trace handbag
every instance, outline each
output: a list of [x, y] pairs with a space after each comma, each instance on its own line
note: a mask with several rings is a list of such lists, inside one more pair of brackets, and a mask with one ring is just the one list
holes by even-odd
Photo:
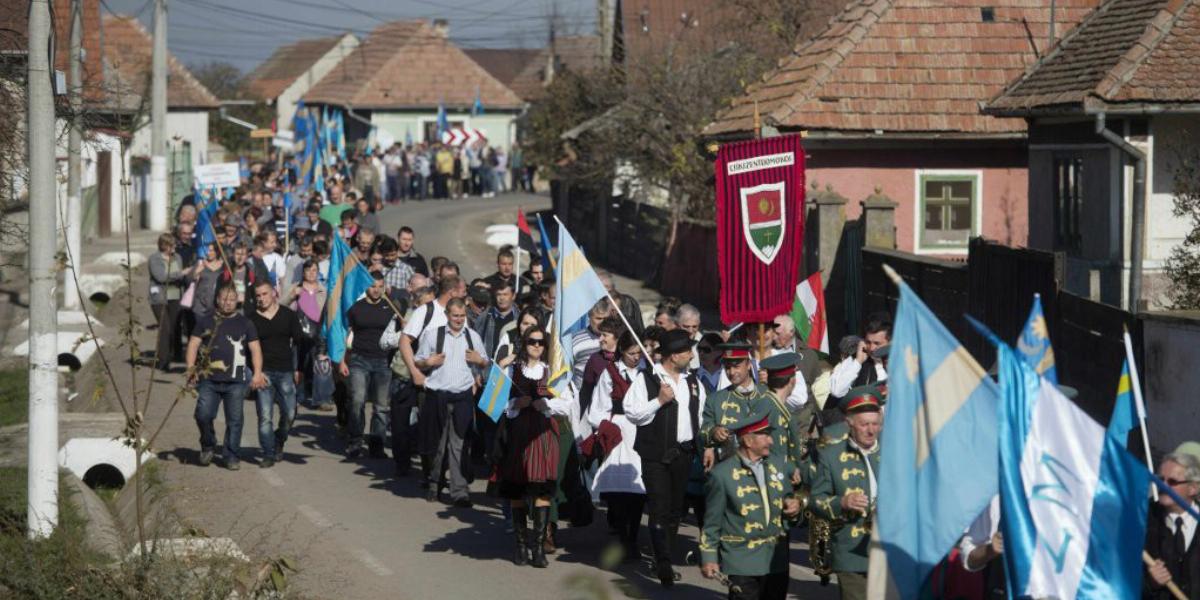
[[594, 461], [603, 462], [609, 455], [621, 442], [623, 438], [621, 430], [616, 424], [612, 422], [611, 417], [602, 421], [597, 429], [580, 443], [581, 453], [587, 463]]
[[192, 280], [182, 295], [180, 301], [180, 306], [183, 308], [192, 308], [195, 294], [196, 282]]

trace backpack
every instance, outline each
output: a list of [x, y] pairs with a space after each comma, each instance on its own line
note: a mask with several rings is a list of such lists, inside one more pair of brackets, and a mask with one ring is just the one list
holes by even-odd
[[[391, 362], [391, 368], [394, 374], [406, 380], [411, 380], [411, 374], [406, 363], [405, 363], [401, 352], [396, 351], [393, 356]], [[421, 329], [417, 337], [419, 338], [431, 322], [434, 314], [434, 302], [432, 301], [424, 305], [426, 308]]]

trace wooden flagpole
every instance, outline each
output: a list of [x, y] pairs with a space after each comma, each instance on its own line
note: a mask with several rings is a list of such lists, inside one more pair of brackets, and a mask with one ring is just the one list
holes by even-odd
[[[1188, 600], [1188, 598], [1177, 585], [1174, 581], [1168, 581], [1165, 587], [1170, 591], [1173, 597], [1177, 600]], [[1155, 560], [1147, 551], [1143, 550], [1142, 557], [1144, 563], [1148, 568], [1154, 565]]]
[[[765, 357], [767, 352], [765, 334], [766, 336], [766, 324], [761, 321], [758, 325], [757, 356], [758, 363], [761, 364]], [[759, 101], [755, 100], [753, 117], [754, 137], [757, 141], [761, 139], [761, 119], [758, 102]], [[746, 219], [745, 214], [742, 219]]]

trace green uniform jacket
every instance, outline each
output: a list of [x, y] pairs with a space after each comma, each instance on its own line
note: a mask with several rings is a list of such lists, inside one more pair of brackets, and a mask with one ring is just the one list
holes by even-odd
[[720, 447], [722, 458], [731, 456], [736, 453], [736, 439], [731, 435], [724, 444], [719, 444], [711, 435], [713, 428], [720, 426], [728, 428], [732, 424], [751, 414], [760, 401], [770, 401], [765, 395], [770, 393], [764, 386], [756, 384], [754, 391], [748, 394], [742, 394], [731, 385], [707, 396], [701, 417], [701, 437], [704, 447]]
[[790, 478], [796, 468], [800, 467], [803, 450], [796, 428], [798, 421], [797, 415], [788, 410], [784, 400], [777, 397], [773, 391], [767, 391], [756, 401], [763, 402], [768, 407], [770, 423], [773, 428], [772, 433], [773, 444], [769, 458]]
[[726, 575], [756, 576], [772, 573], [785, 573], [788, 569], [788, 528], [793, 522], [782, 514], [784, 497], [793, 493], [789, 475], [782, 472], [770, 461], [764, 461], [765, 490], [759, 487], [752, 470], [744, 465], [740, 456], [736, 454], [714, 466], [706, 482], [706, 511], [700, 539], [701, 559], [703, 563], [717, 562]]
[[[869, 524], [861, 513], [854, 511], [844, 513], [841, 504], [842, 497], [852, 492], [869, 493], [869, 479], [862, 455], [857, 449], [850, 447], [848, 439], [820, 448], [811, 494], [812, 510], [816, 516], [834, 522], [831, 565], [835, 572], [852, 572], [865, 573], [868, 569]], [[879, 451], [870, 454], [871, 466], [878, 479], [879, 473]]]

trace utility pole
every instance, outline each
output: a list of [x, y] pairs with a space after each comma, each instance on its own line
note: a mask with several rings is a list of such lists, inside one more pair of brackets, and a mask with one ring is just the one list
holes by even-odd
[[82, 93], [83, 88], [82, 73], [82, 0], [72, 0], [71, 11], [69, 73], [70, 77], [69, 94], [71, 117], [68, 145], [68, 179], [65, 235], [71, 271], [64, 271], [64, 307], [70, 309], [81, 308], [76, 283], [82, 263], [81, 248], [81, 195]]
[[556, 38], [556, 28], [559, 20], [557, 6], [557, 2], [554, 2], [551, 7], [552, 12], [549, 18], [548, 60], [544, 79], [543, 86], [549, 86], [556, 75], [557, 65]]
[[57, 273], [55, 268], [56, 232], [55, 119], [52, 85], [53, 65], [50, 54], [51, 25], [49, 0], [31, 0], [28, 22], [27, 101], [27, 143], [29, 174], [29, 275], [30, 282], [29, 361], [28, 493], [27, 513], [29, 537], [36, 538], [49, 536], [57, 525], [58, 517], [57, 325], [56, 303], [44, 301], [54, 296]]
[[168, 196], [166, 150], [167, 84], [167, 11], [166, 0], [154, 0], [155, 6], [152, 65], [151, 106], [151, 181], [149, 215], [149, 229], [156, 231], [165, 231], [168, 227]]

